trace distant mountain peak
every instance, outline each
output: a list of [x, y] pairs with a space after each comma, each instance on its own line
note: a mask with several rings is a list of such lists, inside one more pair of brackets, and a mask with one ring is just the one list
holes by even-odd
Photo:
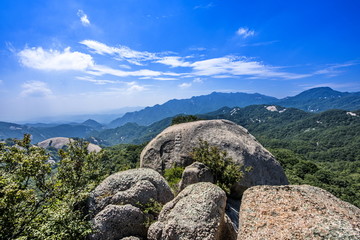
[[306, 96], [314, 98], [325, 97], [331, 97], [342, 96], [344, 93], [337, 91], [336, 91], [329, 87], [319, 87], [317, 88], [313, 88], [305, 91], [295, 96], [295, 97], [298, 96]]
[[100, 129], [104, 126], [103, 125], [92, 119], [89, 119], [85, 121], [82, 124], [82, 125], [94, 128], [95, 129]]

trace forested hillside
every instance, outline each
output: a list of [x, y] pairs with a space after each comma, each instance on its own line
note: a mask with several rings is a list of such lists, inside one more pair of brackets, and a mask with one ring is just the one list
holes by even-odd
[[[196, 115], [202, 119], [228, 119], [246, 128], [267, 148], [276, 156], [283, 166], [289, 179], [292, 184], [308, 184], [321, 187], [331, 192], [344, 200], [360, 206], [360, 183], [360, 111], [331, 110], [320, 113], [311, 113], [293, 108], [289, 108], [273, 105], [254, 105], [243, 108], [223, 108], [208, 114]], [[96, 137], [104, 137], [108, 143], [139, 143], [147, 141], [171, 124], [171, 119], [167, 118], [148, 127], [141, 127], [135, 124], [128, 124], [114, 130], [106, 130]]]

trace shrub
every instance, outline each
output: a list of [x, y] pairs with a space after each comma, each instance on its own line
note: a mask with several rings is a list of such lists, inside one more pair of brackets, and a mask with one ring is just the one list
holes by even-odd
[[199, 145], [192, 150], [191, 156], [194, 161], [202, 162], [204, 164], [209, 167], [214, 177], [215, 183], [220, 187], [228, 194], [230, 194], [230, 189], [233, 184], [240, 181], [243, 177], [243, 173], [241, 170], [241, 166], [233, 162], [232, 158], [227, 156], [227, 151], [222, 151], [216, 146], [212, 146], [206, 141], [199, 139]]
[[183, 123], [196, 121], [201, 120], [201, 119], [196, 116], [192, 115], [179, 115], [181, 116], [174, 117], [172, 120], [171, 125], [173, 125]]
[[180, 181], [182, 177], [182, 172], [183, 174], [184, 168], [182, 167], [172, 167], [174, 168], [166, 169], [164, 173], [164, 177], [167, 181], [171, 188], [172, 188], [173, 192], [177, 193], [179, 189], [178, 188], [178, 184]]

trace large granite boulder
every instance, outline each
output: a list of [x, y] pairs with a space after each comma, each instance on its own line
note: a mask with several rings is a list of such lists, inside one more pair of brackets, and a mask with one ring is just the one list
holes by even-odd
[[337, 198], [325, 190], [316, 187], [305, 185], [298, 186], [294, 185], [291, 186], [257, 186], [246, 190], [243, 196], [240, 212], [240, 226], [238, 236], [238, 240], [249, 239], [359, 239], [360, 233], [360, 209], [352, 205]]
[[90, 195], [89, 200], [89, 205], [90, 213], [93, 217], [92, 221], [94, 230], [97, 232], [89, 238], [94, 240], [107, 239], [119, 239], [132, 236], [137, 237], [146, 238], [147, 227], [146, 222], [156, 217], [148, 213], [146, 214], [141, 211], [155, 202], [162, 204], [169, 202], [174, 197], [169, 186], [163, 177], [157, 172], [151, 169], [141, 168], [139, 169], [133, 169], [113, 174], [100, 183]]
[[179, 184], [180, 186], [180, 190], [182, 190], [189, 185], [200, 182], [209, 182], [213, 183], [214, 182], [214, 178], [212, 173], [210, 169], [204, 164], [199, 162], [195, 162], [185, 168], [182, 175], [182, 178]]
[[226, 195], [224, 191], [214, 184], [203, 182], [188, 186], [176, 197], [170, 202], [165, 205], [161, 211], [157, 222], [153, 223], [148, 230], [148, 239], [152, 240], [169, 239], [167, 240], [184, 239], [192, 239], [196, 240], [211, 239], [227, 239], [222, 236], [224, 229], [224, 219], [226, 200]]
[[140, 163], [141, 167], [149, 167], [161, 173], [166, 169], [171, 168], [176, 165], [185, 167], [189, 165], [193, 162], [190, 155], [194, 147], [198, 145], [200, 139], [207, 141], [210, 145], [214, 145], [227, 152], [228, 156], [232, 158], [234, 162], [242, 165], [251, 171], [245, 172], [244, 177], [241, 182], [234, 186], [233, 191], [240, 197], [241, 193], [248, 187], [256, 185], [281, 185], [288, 184], [288, 181], [281, 166], [275, 159], [272, 154], [268, 151], [244, 128], [228, 120], [206, 120], [174, 125], [166, 129], [152, 140], [144, 149], [141, 154]]
[[101, 240], [105, 239], [110, 240], [116, 240], [120, 239], [124, 237], [132, 236], [136, 235], [140, 237], [146, 237], [147, 230], [144, 224], [146, 216], [140, 209], [131, 205], [127, 204], [128, 205], [107, 205], [103, 210], [99, 212], [93, 220], [93, 226], [96, 232], [89, 239], [96, 240]]
[[165, 179], [157, 172], [148, 168], [140, 168], [138, 169], [133, 169], [116, 173], [108, 177], [96, 187], [94, 191], [91, 192], [89, 200], [90, 211], [94, 214], [96, 214], [108, 205], [111, 204], [119, 205], [130, 204], [134, 205], [139, 204], [143, 205], [147, 203], [152, 199], [162, 204], [164, 204], [173, 199], [173, 194]]

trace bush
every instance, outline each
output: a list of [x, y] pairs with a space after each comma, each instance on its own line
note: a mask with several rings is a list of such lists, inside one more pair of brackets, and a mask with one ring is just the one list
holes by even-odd
[[174, 117], [172, 120], [171, 125], [173, 125], [183, 123], [196, 121], [201, 120], [201, 119], [196, 116], [192, 115], [182, 115], [180, 116]]
[[228, 194], [230, 194], [230, 190], [233, 184], [239, 181], [243, 178], [243, 173], [241, 170], [241, 166], [233, 162], [232, 158], [228, 157], [226, 151], [221, 151], [218, 147], [214, 146], [210, 146], [208, 142], [203, 140], [199, 139], [199, 146], [194, 148], [191, 155], [194, 161], [200, 162], [206, 165], [211, 171], [214, 177], [215, 183], [220, 187]]
[[164, 173], [164, 178], [165, 178], [172, 189], [174, 193], [177, 193], [179, 191], [178, 187], [179, 187], [178, 185], [182, 177], [182, 172], [183, 174], [184, 168], [182, 167], [172, 167], [174, 168], [166, 169]]

